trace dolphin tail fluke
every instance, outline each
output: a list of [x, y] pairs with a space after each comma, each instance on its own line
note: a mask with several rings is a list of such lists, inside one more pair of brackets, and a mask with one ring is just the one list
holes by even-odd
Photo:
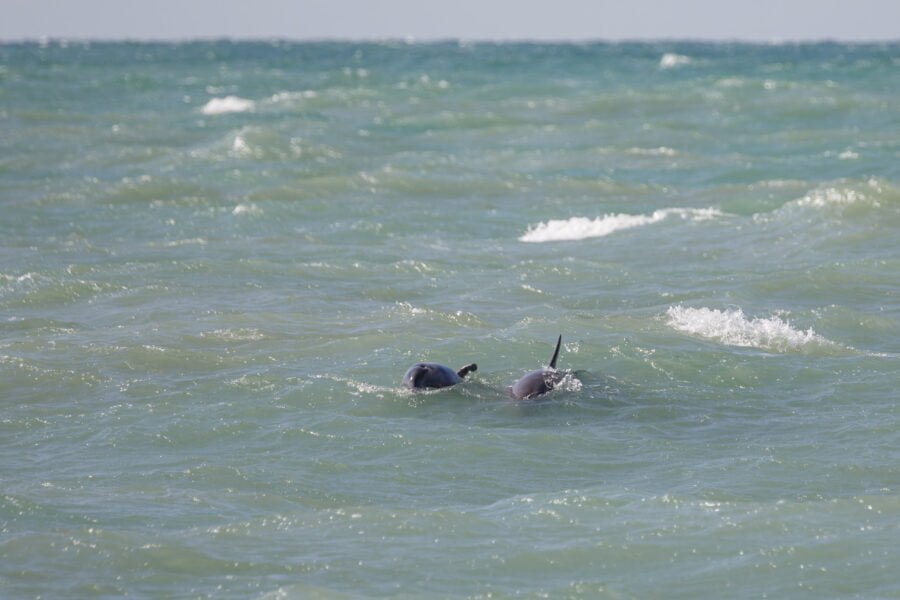
[[555, 369], [561, 345], [561, 334], [560, 334], [557, 341], [554, 353], [549, 364], [549, 367]]
[[477, 371], [477, 363], [472, 363], [467, 365], [466, 365], [456, 372], [460, 378], [464, 378], [469, 372]]

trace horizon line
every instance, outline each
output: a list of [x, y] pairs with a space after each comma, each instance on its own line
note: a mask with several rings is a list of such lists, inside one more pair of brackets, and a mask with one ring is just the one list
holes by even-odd
[[826, 44], [871, 45], [900, 43], [900, 36], [893, 38], [852, 38], [844, 39], [826, 36], [815, 38], [767, 38], [738, 37], [728, 38], [679, 36], [663, 37], [580, 38], [492, 37], [455, 37], [379, 36], [363, 37], [345, 36], [295, 37], [278, 35], [262, 36], [203, 35], [179, 37], [109, 36], [66, 36], [43, 35], [4, 38], [0, 35], [0, 44], [99, 43], [145, 43], [150, 44], [223, 42], [321, 44], [327, 43], [392, 44], [417, 45], [454, 43], [462, 45], [469, 44], [534, 44], [561, 45], [682, 43], [710, 44], [783, 45]]

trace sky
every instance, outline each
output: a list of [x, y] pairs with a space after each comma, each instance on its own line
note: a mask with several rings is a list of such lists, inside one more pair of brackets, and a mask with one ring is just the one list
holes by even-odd
[[205, 38], [323, 40], [411, 39], [421, 41], [440, 39], [486, 40], [731, 40], [773, 42], [821, 40], [860, 41], [900, 41], [900, 0], [0, 0], [0, 40], [12, 41], [48, 38], [108, 40], [177, 40]]

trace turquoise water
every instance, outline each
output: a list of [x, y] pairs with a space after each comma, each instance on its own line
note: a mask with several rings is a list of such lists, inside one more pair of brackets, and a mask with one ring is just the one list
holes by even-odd
[[[11, 598], [500, 598], [895, 597], [900, 595], [900, 408], [900, 45], [238, 43], [118, 44], [0, 45], [0, 595]], [[480, 368], [455, 388], [414, 394], [399, 386], [406, 368], [421, 359]], [[515, 403], [504, 388], [547, 361], [561, 332], [563, 384], [540, 401]]]

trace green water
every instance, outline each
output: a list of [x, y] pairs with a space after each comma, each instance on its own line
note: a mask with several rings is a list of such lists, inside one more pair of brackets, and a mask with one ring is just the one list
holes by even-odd
[[[0, 596], [12, 598], [617, 598], [896, 597], [900, 513], [900, 245], [900, 45], [242, 43], [0, 45]], [[480, 368], [455, 388], [414, 394], [400, 386], [405, 369], [420, 360]], [[547, 361], [561, 332], [563, 383], [539, 401], [514, 402], [505, 387]]]

